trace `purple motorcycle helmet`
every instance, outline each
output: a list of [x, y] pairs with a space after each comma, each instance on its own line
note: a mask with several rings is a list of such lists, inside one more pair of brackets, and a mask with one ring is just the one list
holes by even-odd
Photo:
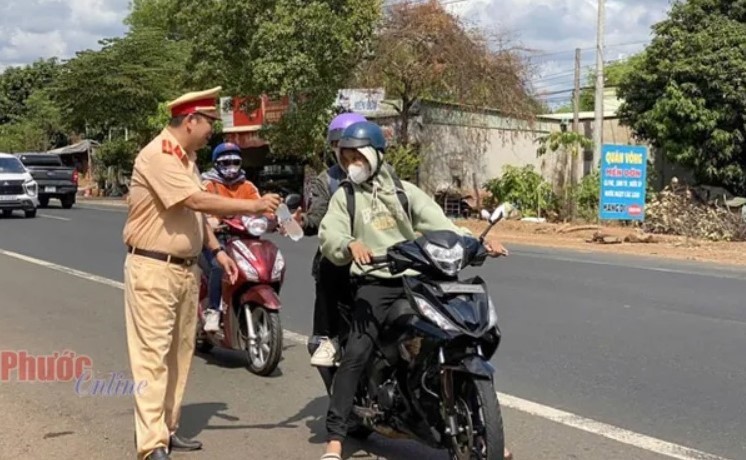
[[327, 141], [333, 145], [334, 147], [341, 137], [342, 132], [349, 126], [355, 123], [368, 121], [365, 117], [356, 113], [344, 113], [335, 117], [330, 123], [328, 127]]

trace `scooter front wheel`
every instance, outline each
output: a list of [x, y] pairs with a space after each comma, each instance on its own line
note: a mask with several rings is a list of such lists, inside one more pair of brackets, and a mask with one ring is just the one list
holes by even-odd
[[[275, 310], [270, 310], [260, 305], [245, 305], [244, 310], [244, 317], [247, 334], [246, 341], [246, 348], [249, 371], [257, 375], [264, 376], [269, 375], [275, 371], [281, 359], [283, 342], [283, 332], [279, 312]], [[253, 331], [254, 339], [248, 332], [250, 327]]]

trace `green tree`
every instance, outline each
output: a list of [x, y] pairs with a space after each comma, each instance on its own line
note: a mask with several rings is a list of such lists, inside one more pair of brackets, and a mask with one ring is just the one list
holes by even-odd
[[577, 200], [576, 194], [577, 190], [575, 172], [572, 167], [583, 150], [591, 148], [593, 145], [592, 141], [582, 134], [571, 131], [556, 131], [537, 139], [540, 145], [537, 151], [537, 156], [542, 156], [552, 152], [560, 152], [565, 154], [565, 159], [570, 158], [570, 162], [565, 161], [563, 164], [562, 179], [558, 186], [561, 192], [556, 195], [564, 197], [560, 206], [561, 218], [576, 218]]
[[60, 65], [55, 58], [44, 60], [38, 60], [29, 65], [21, 67], [10, 67], [0, 74], [0, 125], [21, 120], [27, 113], [27, 101], [31, 94], [50, 85], [56, 77], [60, 69]]
[[541, 175], [535, 170], [532, 164], [521, 167], [506, 165], [501, 176], [486, 182], [485, 187], [499, 203], [510, 203], [518, 208], [524, 217], [546, 217], [549, 209], [553, 206], [554, 198], [551, 185], [545, 181]]
[[0, 125], [0, 152], [14, 153], [19, 152], [44, 150], [45, 146], [41, 143], [44, 138], [44, 133], [41, 128], [27, 121], [24, 121], [15, 123]]
[[181, 74], [185, 64], [186, 51], [180, 43], [166, 39], [159, 29], [140, 29], [121, 38], [106, 39], [101, 42], [103, 48], [99, 51], [89, 50], [77, 53], [76, 57], [66, 63], [55, 84], [55, 97], [59, 102], [65, 119], [75, 131], [97, 133], [99, 138], [103, 138], [111, 128], [126, 129], [144, 139], [148, 126], [147, 118], [157, 111], [158, 104], [179, 94], [182, 88]]
[[397, 174], [402, 180], [406, 180], [411, 182], [415, 182], [417, 178], [417, 173], [421, 160], [417, 150], [410, 146], [396, 145], [387, 149], [386, 154], [386, 162], [393, 166]]
[[219, 0], [211, 3], [210, 8], [205, 8], [203, 2], [189, 0], [181, 3], [177, 16], [178, 28], [189, 31], [190, 58], [185, 69], [191, 87], [224, 86], [224, 95], [239, 97], [266, 95], [271, 97], [290, 96], [293, 101], [288, 119], [266, 130], [275, 156], [307, 158], [309, 154], [318, 155], [323, 149], [324, 126], [332, 115], [330, 110], [338, 89], [347, 81], [370, 41], [381, 10], [381, 0], [336, 0], [305, 2], [294, 0]]
[[[644, 58], [644, 52], [629, 57], [623, 60], [611, 62], [604, 66], [604, 87], [618, 87], [624, 78], [628, 75], [634, 76], [635, 65]], [[581, 90], [580, 97], [580, 111], [593, 111], [595, 108], [595, 92], [596, 76], [595, 70], [588, 73], [586, 88]], [[572, 106], [570, 106], [570, 112], [572, 112]]]
[[419, 101], [425, 98], [499, 109], [512, 114], [526, 115], [535, 113], [540, 104], [529, 96], [525, 84], [528, 67], [520, 55], [500, 42], [495, 43], [480, 30], [469, 30], [459, 18], [449, 13], [435, 0], [418, 3], [401, 2], [391, 6], [377, 34], [371, 57], [362, 62], [357, 73], [356, 84], [367, 87], [384, 87], [388, 95], [401, 100], [401, 105], [396, 107], [400, 117], [398, 140], [406, 145], [410, 141], [408, 132], [411, 109]]
[[737, 194], [746, 194], [746, 129], [743, 116], [746, 111], [743, 77], [746, 73], [746, 0], [691, 0], [674, 4], [668, 18], [654, 26], [654, 37], [643, 57], [621, 81], [618, 93], [624, 102], [620, 109], [621, 119], [632, 128], [635, 134], [663, 151], [669, 159], [692, 170], [699, 181], [725, 187]]
[[179, 21], [181, 11], [180, 2], [173, 0], [132, 0], [130, 6], [130, 14], [125, 18], [124, 23], [129, 26], [131, 30], [136, 32], [142, 30], [159, 30], [166, 37], [172, 40], [183, 41], [188, 40], [188, 35], [181, 26]]
[[24, 115], [11, 123], [0, 125], [0, 151], [20, 152], [25, 151], [45, 151], [51, 148], [58, 147], [66, 144], [67, 140], [64, 130], [61, 115], [57, 104], [52, 100], [48, 89], [37, 89], [24, 100]]

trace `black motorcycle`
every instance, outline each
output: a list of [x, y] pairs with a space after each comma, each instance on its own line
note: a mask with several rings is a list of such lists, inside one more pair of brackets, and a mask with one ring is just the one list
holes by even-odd
[[[437, 449], [447, 449], [453, 459], [463, 460], [470, 459], [502, 460], [504, 453], [504, 436], [501, 412], [493, 382], [494, 367], [489, 362], [499, 345], [501, 336], [497, 323], [497, 315], [484, 280], [479, 277], [459, 280], [459, 271], [469, 266], [482, 266], [488, 254], [483, 244], [485, 235], [509, 210], [502, 205], [489, 217], [490, 225], [478, 239], [447, 231], [428, 232], [414, 241], [406, 241], [390, 247], [385, 256], [374, 258], [367, 273], [386, 267], [395, 275], [414, 269], [419, 275], [402, 277], [407, 299], [392, 306], [393, 320], [384, 328], [357, 390], [349, 433], [352, 438], [364, 439], [374, 431], [391, 438], [412, 438]], [[334, 369], [321, 371], [328, 388]]]

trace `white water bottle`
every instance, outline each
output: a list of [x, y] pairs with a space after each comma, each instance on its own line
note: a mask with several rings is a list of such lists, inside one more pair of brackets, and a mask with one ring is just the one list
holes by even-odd
[[294, 241], [299, 241], [304, 236], [304, 232], [298, 223], [293, 217], [285, 203], [283, 203], [277, 208], [276, 213], [279, 225], [283, 228], [288, 236]]

